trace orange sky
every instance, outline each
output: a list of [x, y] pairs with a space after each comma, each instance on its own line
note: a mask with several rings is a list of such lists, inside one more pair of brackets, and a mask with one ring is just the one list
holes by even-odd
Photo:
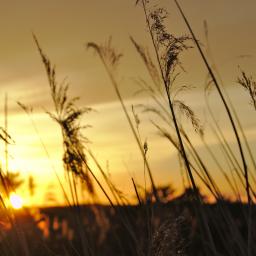
[[[52, 106], [45, 72], [31, 35], [32, 31], [36, 34], [42, 47], [56, 67], [59, 81], [66, 77], [70, 83], [70, 95], [81, 96], [80, 104], [93, 107], [97, 112], [86, 115], [84, 119], [85, 124], [89, 123], [94, 127], [85, 131], [87, 136], [92, 142], [90, 147], [104, 167], [108, 164], [112, 179], [126, 194], [130, 195], [132, 190], [131, 175], [143, 185], [143, 164], [134, 140], [107, 76], [97, 56], [91, 51], [85, 51], [84, 44], [89, 41], [104, 42], [112, 35], [114, 46], [125, 55], [120, 64], [119, 73], [122, 81], [120, 87], [129, 109], [132, 104], [141, 103], [150, 103], [149, 99], [132, 96], [138, 87], [131, 80], [139, 76], [148, 78], [142, 63], [129, 40], [130, 34], [139, 42], [151, 46], [145, 27], [142, 9], [135, 6], [134, 1], [114, 0], [75, 1], [61, 0], [49, 1], [15, 0], [1, 3], [0, 18], [1, 43], [0, 48], [0, 83], [3, 102], [5, 92], [9, 95], [9, 132], [15, 141], [15, 145], [9, 147], [10, 155], [10, 169], [21, 171], [24, 178], [33, 173], [38, 187], [33, 203], [44, 204], [47, 189], [55, 192], [58, 186], [52, 170], [52, 165], [62, 174], [62, 153], [60, 132], [56, 124], [45, 114], [45, 110], [51, 110]], [[235, 85], [239, 65], [249, 73], [255, 74], [256, 38], [255, 26], [256, 22], [255, 10], [256, 4], [254, 0], [236, 0], [216, 1], [204, 0], [190, 1], [180, 1], [199, 39], [204, 44], [203, 20], [207, 20], [212, 54], [224, 82], [227, 87], [244, 125], [246, 133], [255, 152], [255, 130], [254, 113], [248, 104], [249, 100], [246, 94]], [[140, 115], [142, 122], [141, 131], [143, 139], [147, 139], [149, 146], [149, 159], [157, 184], [173, 183], [175, 188], [182, 189], [175, 150], [164, 140], [159, 138], [146, 115]], [[181, 81], [198, 88], [183, 97], [200, 117], [205, 125], [208, 120], [202, 90], [206, 75], [206, 71], [195, 49], [185, 54], [182, 60], [187, 73], [183, 75]], [[167, 24], [170, 31], [185, 34], [187, 30], [172, 1], [157, 1], [168, 8], [170, 16]], [[50, 154], [51, 161], [47, 158], [29, 119], [17, 105], [17, 100], [34, 108], [33, 119]], [[233, 138], [221, 104], [217, 98], [217, 94], [213, 93], [211, 103], [216, 112], [221, 114], [217, 119], [224, 124], [223, 131], [232, 144]], [[184, 124], [202, 156], [208, 159], [202, 144], [189, 125]], [[208, 142], [217, 153], [218, 147], [211, 133], [206, 131]], [[222, 179], [217, 173], [213, 164], [209, 162], [216, 179], [222, 183]], [[28, 197], [25, 184], [20, 190], [24, 197]], [[105, 201], [104, 197], [99, 193], [100, 200]], [[251, 55], [246, 58], [238, 57], [242, 55]], [[64, 199], [56, 197], [61, 204]], [[4, 114], [1, 121], [4, 126]], [[96, 169], [95, 174], [100, 175]]]

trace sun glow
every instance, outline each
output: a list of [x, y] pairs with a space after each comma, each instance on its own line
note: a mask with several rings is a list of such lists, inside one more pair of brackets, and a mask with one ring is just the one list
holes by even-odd
[[10, 200], [11, 206], [15, 209], [21, 209], [23, 206], [23, 201], [21, 197], [19, 195], [15, 194], [11, 194], [10, 196]]

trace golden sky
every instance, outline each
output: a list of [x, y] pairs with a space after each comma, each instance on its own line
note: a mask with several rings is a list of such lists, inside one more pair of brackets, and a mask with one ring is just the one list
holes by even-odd
[[[9, 120], [9, 132], [16, 144], [9, 147], [9, 163], [12, 170], [21, 171], [24, 178], [33, 173], [38, 189], [33, 203], [42, 204], [46, 203], [47, 190], [58, 193], [58, 186], [52, 170], [52, 164], [61, 176], [62, 170], [62, 159], [61, 135], [58, 127], [44, 111], [52, 109], [52, 105], [46, 75], [31, 34], [33, 31], [37, 36], [42, 48], [56, 65], [57, 77], [60, 81], [66, 77], [70, 83], [70, 96], [81, 96], [80, 104], [92, 107], [97, 111], [84, 116], [84, 123], [93, 125], [85, 133], [91, 142], [90, 147], [104, 168], [108, 166], [113, 181], [128, 197], [133, 190], [131, 180], [132, 175], [139, 183], [143, 184], [143, 163], [121, 108], [102, 65], [96, 55], [85, 49], [85, 43], [92, 41], [103, 44], [111, 35], [114, 47], [125, 55], [120, 63], [119, 74], [121, 81], [120, 88], [128, 108], [137, 103], [151, 103], [146, 97], [133, 96], [137, 89], [132, 78], [143, 77], [148, 78], [145, 68], [130, 41], [128, 36], [133, 36], [137, 41], [152, 49], [145, 25], [142, 9], [135, 5], [135, 1], [121, 0], [90, 0], [57, 0], [51, 1], [13, 0], [11, 1], [1, 1], [0, 16], [0, 31], [1, 35], [0, 52], [0, 81], [2, 102], [4, 102], [4, 94], [8, 92]], [[185, 0], [180, 2], [198, 37], [205, 47], [205, 42], [203, 21], [207, 21], [212, 55], [224, 83], [228, 89], [255, 153], [255, 123], [254, 114], [249, 105], [249, 98], [235, 83], [239, 65], [250, 74], [255, 74], [256, 38], [256, 18], [255, 14], [256, 4], [255, 0], [215, 0]], [[147, 139], [149, 146], [148, 156], [157, 185], [171, 182], [177, 190], [181, 189], [181, 179], [178, 168], [177, 153], [165, 140], [160, 138], [150, 124], [148, 115], [141, 114], [141, 132], [143, 140]], [[205, 108], [203, 93], [206, 71], [196, 49], [192, 49], [184, 55], [182, 62], [187, 72], [182, 77], [180, 82], [198, 87], [182, 97], [191, 106], [206, 125], [209, 120]], [[171, 31], [184, 34], [188, 33], [183, 21], [172, 1], [156, 1], [168, 9], [169, 15], [167, 27]], [[231, 143], [234, 140], [217, 94], [213, 92], [211, 99], [212, 106], [218, 115], [219, 122], [224, 123], [223, 131]], [[37, 135], [34, 130], [28, 117], [17, 105], [16, 100], [34, 108], [33, 119], [52, 159], [47, 158]], [[202, 156], [208, 159], [200, 141], [185, 120], [185, 126]], [[217, 153], [218, 147], [211, 133], [206, 131], [208, 142]], [[218, 181], [222, 182], [214, 166], [209, 162]], [[19, 190], [26, 197], [26, 185]], [[63, 198], [56, 196], [58, 203], [63, 203]], [[4, 125], [3, 103], [1, 122]], [[99, 193], [99, 200], [106, 201]], [[2, 156], [4, 148], [1, 144]], [[100, 174], [95, 170], [96, 175]]]

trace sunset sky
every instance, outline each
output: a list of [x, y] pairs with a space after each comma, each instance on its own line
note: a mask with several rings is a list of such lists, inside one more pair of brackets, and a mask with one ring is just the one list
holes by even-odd
[[[132, 198], [133, 191], [131, 176], [140, 184], [144, 184], [143, 161], [108, 77], [98, 57], [93, 51], [86, 49], [85, 44], [89, 42], [103, 43], [112, 35], [113, 46], [123, 55], [118, 72], [120, 79], [120, 89], [129, 111], [134, 104], [152, 104], [146, 95], [134, 95], [139, 88], [134, 82], [134, 78], [142, 77], [149, 81], [149, 77], [142, 62], [128, 37], [132, 36], [151, 51], [152, 47], [146, 28], [142, 9], [132, 0], [77, 0], [73, 1], [63, 0], [49, 1], [14, 0], [0, 2], [0, 29], [1, 33], [0, 54], [0, 80], [2, 104], [1, 126], [4, 127], [4, 96], [8, 93], [8, 132], [16, 143], [9, 146], [9, 166], [11, 171], [20, 171], [25, 183], [18, 191], [29, 205], [29, 197], [26, 184], [28, 175], [33, 175], [37, 186], [32, 203], [38, 205], [49, 204], [46, 194], [55, 193], [56, 203], [61, 204], [65, 201], [60, 194], [59, 186], [53, 171], [53, 166], [64, 181], [62, 163], [62, 142], [60, 129], [45, 112], [53, 109], [45, 71], [31, 33], [35, 33], [43, 50], [56, 66], [58, 82], [66, 78], [70, 82], [69, 96], [80, 96], [79, 105], [92, 107], [95, 111], [84, 116], [83, 120], [84, 124], [91, 124], [92, 128], [85, 130], [85, 135], [92, 142], [88, 146], [94, 153], [101, 164], [109, 172], [114, 183], [128, 198]], [[254, 154], [256, 153], [255, 113], [249, 103], [249, 96], [235, 83], [239, 72], [238, 65], [249, 74], [256, 76], [255, 70], [256, 56], [256, 14], [256, 0], [214, 0], [182, 0], [180, 2], [204, 49], [206, 44], [203, 22], [207, 20], [211, 52], [219, 72], [240, 118]], [[139, 113], [141, 122], [140, 133], [143, 141], [147, 140], [149, 149], [148, 156], [155, 180], [157, 184], [172, 184], [179, 192], [183, 188], [175, 149], [165, 140], [159, 137], [149, 121], [154, 117]], [[191, 49], [182, 56], [182, 62], [186, 71], [177, 82], [191, 85], [196, 88], [180, 97], [193, 109], [206, 127], [205, 134], [208, 143], [223, 162], [216, 141], [209, 128], [210, 119], [205, 106], [203, 90], [207, 73], [196, 49]], [[173, 2], [174, 1], [153, 1], [168, 9], [169, 15], [167, 25], [169, 31], [178, 34], [188, 34], [186, 27]], [[216, 168], [209, 159], [198, 136], [184, 118], [184, 125], [197, 148], [209, 165], [214, 176], [228, 196], [230, 192]], [[214, 89], [209, 100], [227, 139], [233, 146], [234, 138], [222, 106]], [[33, 114], [29, 118], [17, 104], [17, 100], [33, 108]], [[50, 160], [46, 155], [40, 141], [40, 136], [50, 155]], [[98, 196], [100, 202], [107, 202], [99, 191]], [[31, 122], [32, 118], [39, 132], [39, 136], [35, 131]], [[96, 176], [100, 176], [98, 169], [94, 168]], [[4, 143], [0, 148], [4, 157]], [[2, 166], [6, 165], [2, 157]], [[236, 158], [240, 161], [238, 153]]]

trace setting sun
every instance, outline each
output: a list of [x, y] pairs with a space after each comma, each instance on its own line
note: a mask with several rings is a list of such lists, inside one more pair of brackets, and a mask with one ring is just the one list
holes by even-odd
[[21, 209], [23, 205], [23, 201], [21, 197], [19, 195], [13, 194], [10, 196], [10, 200], [11, 206], [15, 209]]

